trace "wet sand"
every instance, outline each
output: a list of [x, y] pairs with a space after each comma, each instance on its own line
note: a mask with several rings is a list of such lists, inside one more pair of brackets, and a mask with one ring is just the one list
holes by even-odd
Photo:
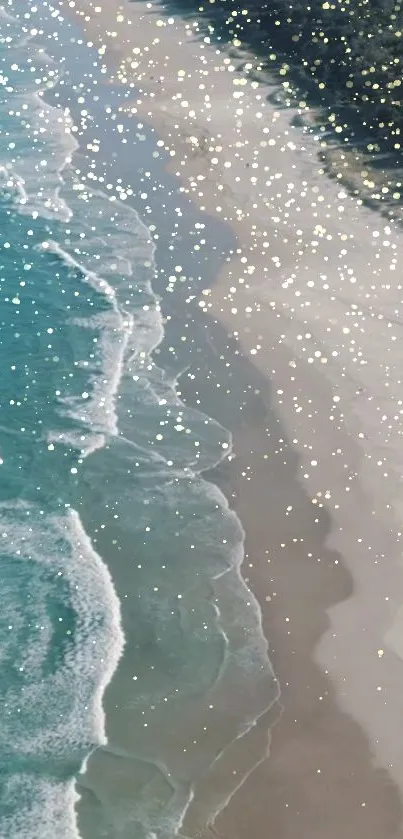
[[[398, 277], [399, 255], [403, 254], [402, 235], [342, 193], [336, 184], [324, 179], [311, 141], [289, 125], [290, 117], [265, 102], [264, 88], [233, 83], [238, 77], [210, 45], [195, 39], [191, 27], [141, 3], [122, 6], [111, 1], [101, 13], [84, 0], [75, 9], [85, 9], [87, 34], [105, 44], [108, 71], [114, 80], [133, 78], [141, 92], [131, 106], [133, 118], [151, 123], [172, 153], [171, 172], [179, 172], [181, 187], [201, 209], [229, 222], [238, 237], [239, 253], [200, 299], [200, 310], [205, 309], [209, 351], [190, 368], [196, 378], [181, 381], [184, 396], [233, 430], [235, 458], [213, 474], [238, 511], [246, 531], [244, 575], [259, 599], [272, 660], [281, 683], [283, 712], [271, 729], [270, 755], [243, 784], [213, 827], [221, 836], [281, 839], [355, 837], [362, 834], [372, 839], [402, 837], [403, 748], [400, 743], [400, 706], [403, 684], [399, 626], [403, 587], [399, 545], [400, 477], [399, 347], [399, 290], [387, 277]], [[183, 830], [192, 836], [200, 827], [196, 800], [189, 811]], [[136, 66], [115, 72], [130, 52]], [[237, 390], [228, 411], [227, 388]], [[214, 370], [216, 388], [205, 376]]]
[[[245, 400], [242, 420], [232, 423], [236, 460], [213, 473], [211, 478], [218, 483], [232, 500], [246, 528], [244, 575], [261, 603], [264, 629], [270, 641], [270, 655], [281, 684], [282, 717], [271, 728], [270, 758], [249, 777], [215, 825], [218, 835], [232, 838], [269, 836], [278, 839], [295, 839], [300, 836], [354, 839], [362, 834], [372, 837], [401, 835], [401, 813], [400, 796], [387, 772], [377, 767], [366, 736], [354, 720], [341, 710], [328, 672], [316, 665], [312, 655], [316, 645], [329, 626], [326, 609], [352, 595], [353, 582], [339, 554], [325, 546], [331, 523], [327, 512], [312, 505], [311, 500], [298, 481], [299, 460], [273, 407], [270, 388], [263, 392], [261, 379], [253, 373], [247, 361], [236, 363], [233, 374], [244, 386]], [[217, 354], [231, 356], [219, 336], [212, 329], [211, 340]], [[228, 422], [228, 409], [215, 397], [215, 412]], [[232, 381], [218, 374], [222, 392]], [[200, 372], [201, 393], [209, 358]], [[259, 396], [253, 395], [254, 385], [261, 390]]]

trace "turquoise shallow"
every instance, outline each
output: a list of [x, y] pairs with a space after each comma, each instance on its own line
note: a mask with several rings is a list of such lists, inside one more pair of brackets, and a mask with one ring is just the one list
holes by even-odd
[[[113, 90], [94, 88], [102, 78], [95, 55], [52, 7], [18, 0], [0, 13], [0, 340], [1, 351], [0, 424], [0, 575], [1, 597], [0, 624], [0, 839], [74, 839], [93, 836], [167, 839], [177, 835], [196, 784], [271, 704], [277, 692], [261, 630], [259, 609], [239, 574], [243, 547], [243, 528], [220, 491], [201, 477], [200, 471], [215, 465], [232, 450], [230, 434], [211, 418], [180, 403], [173, 373], [155, 364], [152, 352], [164, 342], [163, 301], [153, 291], [157, 257], [149, 229], [136, 211], [134, 198], [143, 188], [140, 181], [129, 188], [109, 183], [91, 163], [91, 150], [84, 155], [74, 134], [74, 113], [60, 103], [63, 97], [82, 110], [83, 130], [92, 130], [93, 153], [99, 152], [99, 115], [113, 123]], [[223, 713], [230, 694], [241, 697], [240, 708], [214, 744], [199, 745], [189, 756], [179, 745], [181, 727], [204, 730], [204, 715], [216, 707]], [[97, 780], [96, 754], [131, 760], [130, 794], [115, 807], [116, 766]], [[92, 97], [74, 83], [78, 60], [84, 77], [91, 66]], [[216, 789], [215, 810], [229, 791]], [[141, 136], [132, 153], [141, 155]]]

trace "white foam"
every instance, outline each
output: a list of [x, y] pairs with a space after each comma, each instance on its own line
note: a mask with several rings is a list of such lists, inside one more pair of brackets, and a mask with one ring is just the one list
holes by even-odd
[[99, 433], [89, 430], [85, 433], [51, 430], [45, 434], [48, 444], [60, 444], [69, 449], [80, 452], [80, 457], [84, 459], [98, 450], [103, 448], [106, 443], [106, 438], [105, 434]]
[[60, 399], [67, 414], [96, 432], [98, 442], [94, 445], [94, 440], [89, 440], [89, 448], [85, 446], [85, 457], [99, 447], [99, 432], [109, 436], [118, 435], [118, 423], [116, 411], [116, 397], [123, 372], [126, 350], [133, 327], [133, 318], [130, 314], [121, 312], [117, 303], [115, 291], [109, 283], [94, 272], [89, 270], [56, 242], [50, 240], [42, 243], [42, 249], [57, 255], [67, 267], [78, 270], [83, 280], [105, 296], [111, 304], [111, 312], [96, 316], [87, 325], [95, 325], [101, 333], [97, 343], [98, 350], [102, 359], [102, 371], [91, 377], [88, 387], [88, 399], [77, 396]]
[[84, 529], [77, 511], [70, 509], [68, 515], [68, 522], [66, 529], [70, 536], [80, 574], [80, 585], [82, 586], [85, 578], [84, 588], [76, 593], [76, 601], [83, 616], [82, 623], [88, 628], [92, 649], [94, 646], [93, 623], [90, 617], [91, 611], [94, 607], [94, 600], [106, 611], [102, 641], [99, 647], [99, 654], [102, 665], [100, 669], [96, 690], [93, 695], [93, 706], [95, 713], [95, 718], [98, 722], [97, 730], [102, 742], [107, 743], [105, 728], [105, 718], [102, 703], [102, 698], [104, 691], [112, 676], [123, 651], [124, 643], [124, 635], [121, 627], [120, 610], [120, 603], [115, 591], [111, 575], [107, 566], [94, 549], [90, 539]]
[[8, 21], [15, 23], [17, 23], [17, 19], [10, 14], [3, 5], [0, 5], [0, 16], [3, 20]]
[[[3, 564], [6, 556], [22, 561], [31, 574], [33, 585], [31, 595], [35, 598], [26, 616], [23, 602], [16, 608], [15, 597], [24, 597], [24, 588], [8, 589], [8, 594], [13, 596], [13, 621], [17, 622], [10, 637], [8, 650], [2, 652], [3, 669], [16, 654], [16, 663], [24, 672], [24, 691], [18, 686], [2, 687], [5, 711], [0, 730], [1, 751], [4, 755], [15, 754], [18, 766], [23, 762], [34, 770], [42, 765], [69, 765], [72, 755], [81, 760], [96, 746], [106, 743], [105, 720], [102, 704], [103, 693], [113, 674], [123, 650], [124, 640], [120, 619], [120, 606], [108, 569], [93, 547], [76, 511], [68, 509], [64, 515], [47, 515], [32, 504], [20, 502], [12, 506], [4, 503], [0, 505], [0, 524]], [[76, 798], [72, 785], [25, 777], [25, 772], [10, 777], [0, 796], [0, 836], [53, 837], [56, 824], [58, 834], [69, 839], [78, 836], [75, 824], [74, 805]], [[52, 632], [40, 637], [40, 646], [36, 635], [34, 648], [16, 650], [17, 632], [32, 625], [39, 609], [48, 607], [49, 592], [43, 570], [50, 574], [53, 587], [59, 582], [69, 592], [68, 603], [76, 614], [75, 628], [69, 643], [57, 662], [57, 667], [50, 670], [46, 666], [48, 652], [52, 645]], [[4, 804], [16, 794], [16, 810], [9, 824], [4, 814], [11, 812]], [[32, 786], [32, 801], [19, 791], [19, 784]], [[41, 815], [35, 823], [36, 832], [30, 834], [30, 812]], [[45, 616], [44, 623], [49, 625], [49, 616]], [[7, 832], [1, 827], [6, 819]]]
[[[17, 43], [12, 42], [9, 46], [13, 63], [22, 64], [28, 60], [43, 73], [48, 72], [46, 85], [39, 91], [32, 74], [18, 72], [10, 93], [2, 98], [6, 107], [11, 98], [14, 110], [18, 110], [19, 104], [27, 116], [26, 124], [19, 122], [13, 135], [13, 124], [8, 116], [9, 133], [7, 137], [7, 148], [5, 157], [1, 162], [1, 167], [7, 169], [8, 177], [17, 187], [19, 195], [17, 200], [19, 212], [51, 219], [57, 218], [66, 223], [71, 217], [71, 210], [60, 194], [63, 170], [70, 164], [72, 154], [77, 150], [78, 144], [72, 132], [72, 120], [67, 110], [52, 106], [44, 101], [42, 95], [45, 90], [56, 86], [60, 79], [60, 69], [47, 53], [33, 43], [34, 36], [26, 33], [25, 37]], [[21, 140], [27, 143], [32, 139], [29, 155], [24, 148], [19, 152]], [[10, 141], [14, 141], [14, 151], [10, 150]], [[12, 18], [13, 23], [17, 23], [16, 19]]]
[[[105, 737], [103, 713], [100, 698], [122, 652], [124, 639], [120, 623], [120, 607], [108, 568], [94, 549], [81, 523], [78, 512], [67, 507], [65, 515], [47, 515], [32, 504], [20, 502], [12, 506], [6, 503], [0, 505], [1, 550], [3, 555], [14, 556], [31, 564], [35, 568], [45, 567], [52, 572], [52, 577], [68, 584], [70, 602], [78, 617], [78, 633], [81, 646], [76, 646], [68, 657], [67, 666], [60, 675], [55, 674], [56, 685], [69, 674], [69, 678], [77, 682], [78, 693], [90, 690], [96, 721], [87, 721], [83, 729], [78, 724], [78, 731], [87, 729], [87, 736], [94, 737], [96, 743], [106, 742]], [[42, 683], [36, 684], [36, 664], [32, 671], [32, 686], [24, 693], [43, 691]], [[94, 691], [85, 686], [86, 669], [90, 670], [96, 683]], [[33, 745], [25, 744], [24, 750], [32, 751]], [[49, 732], [50, 741], [56, 737], [55, 733]], [[40, 737], [47, 738], [48, 732], [41, 732]], [[50, 676], [48, 688], [55, 684]]]
[[74, 268], [80, 272], [85, 282], [88, 282], [93, 288], [106, 296], [110, 301], [115, 311], [119, 312], [116, 301], [116, 293], [114, 288], [105, 280], [93, 271], [89, 270], [54, 240], [44, 240], [40, 247], [44, 251], [57, 255], [67, 267]]
[[0, 164], [0, 187], [5, 188], [14, 192], [14, 201], [16, 205], [20, 205], [21, 208], [25, 206], [28, 202], [28, 197], [24, 187], [24, 180], [16, 174], [8, 164], [4, 165]]
[[79, 797], [76, 792], [74, 781], [56, 783], [47, 779], [28, 774], [13, 774], [5, 781], [0, 799], [3, 813], [5, 801], [12, 812], [7, 818], [0, 811], [0, 833], [1, 839], [44, 839], [55, 839], [55, 831], [60, 839], [80, 839], [77, 822], [75, 807]]
[[[46, 104], [37, 92], [29, 94], [30, 102], [29, 116], [33, 133], [39, 134], [45, 146], [32, 144], [29, 154], [23, 156], [17, 155], [11, 161], [3, 160], [2, 169], [6, 170], [8, 177], [18, 188], [17, 208], [20, 213], [35, 217], [39, 216], [46, 219], [57, 219], [66, 223], [72, 218], [72, 210], [60, 195], [63, 170], [70, 165], [72, 154], [79, 147], [69, 129], [71, 121], [68, 113]], [[26, 94], [12, 96], [16, 106], [19, 99], [23, 105], [27, 98]], [[40, 133], [44, 127], [46, 132]]]
[[[152, 290], [151, 279], [155, 271], [154, 257], [155, 247], [151, 241], [149, 232], [134, 210], [119, 201], [111, 203], [107, 195], [98, 189], [84, 199], [80, 192], [74, 193], [75, 183], [74, 178], [70, 186], [71, 192], [70, 205], [75, 208], [69, 223], [69, 235], [72, 243], [69, 252], [54, 240], [45, 240], [41, 246], [42, 250], [57, 255], [65, 265], [78, 271], [84, 281], [107, 298], [113, 311], [93, 318], [87, 323], [100, 329], [101, 337], [97, 344], [103, 358], [102, 373], [92, 377], [90, 398], [85, 403], [77, 396], [62, 400], [64, 408], [71, 418], [78, 419], [96, 432], [114, 436], [119, 433], [116, 409], [116, 396], [124, 370], [130, 367], [132, 373], [139, 368], [143, 370], [152, 366], [151, 354], [162, 340], [164, 332], [156, 295]], [[94, 235], [90, 221], [95, 217], [102, 218], [105, 226], [111, 230], [106, 238]], [[134, 267], [139, 261], [146, 266], [141, 281], [128, 282], [128, 277], [135, 275]], [[84, 457], [94, 451], [94, 440], [85, 451]], [[140, 306], [138, 300], [142, 294], [145, 300], [144, 308]], [[120, 272], [122, 268], [129, 268], [126, 276]], [[88, 199], [91, 203], [91, 214], [88, 213]], [[130, 340], [130, 358], [127, 354]], [[99, 448], [99, 436], [95, 448]]]

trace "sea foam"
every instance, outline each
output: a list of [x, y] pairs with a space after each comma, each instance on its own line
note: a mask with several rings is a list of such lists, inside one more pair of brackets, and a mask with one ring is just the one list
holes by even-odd
[[[2, 651], [2, 704], [5, 710], [0, 731], [0, 741], [6, 775], [13, 772], [2, 789], [0, 800], [0, 835], [32, 836], [25, 821], [23, 801], [30, 800], [35, 813], [40, 799], [43, 812], [39, 824], [49, 821], [42, 835], [49, 836], [55, 809], [59, 811], [58, 827], [66, 837], [74, 836], [72, 811], [64, 808], [67, 802], [74, 803], [70, 778], [74, 765], [77, 771], [92, 749], [106, 742], [102, 696], [122, 653], [124, 641], [120, 618], [120, 607], [108, 569], [93, 547], [82, 526], [78, 513], [68, 507], [64, 514], [46, 514], [34, 504], [22, 502], [0, 505], [0, 525], [3, 545], [0, 566], [3, 579], [8, 580], [6, 594], [6, 613], [2, 615], [2, 637], [9, 641]], [[63, 607], [66, 616], [60, 626], [56, 617], [52, 618], [53, 605]], [[13, 832], [13, 825], [20, 825], [18, 834]], [[10, 632], [5, 632], [7, 620]], [[26, 788], [22, 798], [21, 786]]]

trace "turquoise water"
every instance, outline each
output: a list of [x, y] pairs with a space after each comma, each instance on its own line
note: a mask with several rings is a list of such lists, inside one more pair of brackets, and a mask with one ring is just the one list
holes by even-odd
[[[174, 377], [156, 365], [152, 355], [164, 337], [163, 303], [152, 290], [158, 266], [151, 234], [121, 188], [108, 191], [105, 179], [95, 177], [74, 136], [72, 116], [64, 106], [49, 105], [43, 94], [49, 88], [57, 105], [58, 92], [79, 98], [71, 80], [77, 56], [92, 67], [94, 86], [99, 68], [95, 57], [72, 30], [49, 5], [38, 8], [27, 0], [10, 5], [0, 15], [0, 335], [2, 357], [0, 433], [0, 583], [3, 601], [0, 616], [1, 699], [0, 750], [0, 839], [75, 839], [79, 836], [173, 837], [200, 782], [273, 702], [277, 693], [261, 629], [259, 608], [241, 578], [243, 528], [220, 491], [201, 477], [200, 470], [211, 467], [231, 452], [231, 435], [214, 420], [180, 403]], [[98, 783], [110, 791], [93, 806], [85, 790], [97, 790], [97, 756], [116, 753], [136, 767], [128, 798], [114, 807], [114, 770]], [[181, 744], [182, 731], [205, 730], [204, 715], [217, 711], [217, 721], [228, 712], [229, 725], [188, 754]], [[231, 792], [217, 785], [209, 813], [216, 812]], [[45, 50], [50, 33], [60, 53], [57, 62]], [[87, 111], [83, 119], [97, 132], [96, 117]], [[155, 782], [157, 777], [170, 780], [168, 792]]]

